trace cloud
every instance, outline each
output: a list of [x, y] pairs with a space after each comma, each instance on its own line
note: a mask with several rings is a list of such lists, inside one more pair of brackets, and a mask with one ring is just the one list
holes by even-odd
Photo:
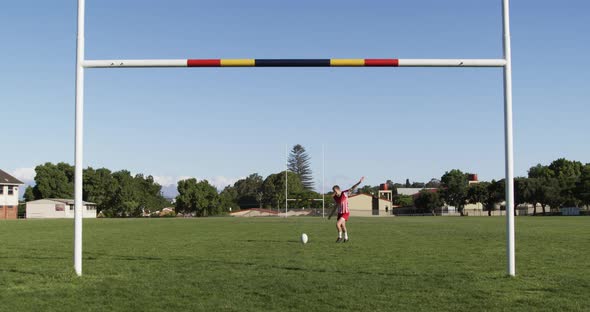
[[169, 176], [153, 176], [154, 181], [162, 186], [167, 186], [171, 185], [176, 184], [177, 181], [175, 177]]
[[25, 183], [28, 184], [34, 183], [34, 179], [36, 175], [35, 169], [33, 168], [17, 168], [10, 173], [11, 175]]
[[245, 178], [243, 177], [236, 177], [238, 178], [232, 177], [217, 176], [210, 179], [207, 179], [211, 185], [215, 186], [217, 189], [221, 190], [226, 187], [226, 186], [235, 184], [238, 180]]

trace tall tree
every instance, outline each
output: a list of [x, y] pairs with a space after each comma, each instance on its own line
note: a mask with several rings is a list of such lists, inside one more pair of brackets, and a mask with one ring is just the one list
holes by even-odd
[[313, 178], [312, 173], [310, 162], [311, 160], [305, 149], [302, 145], [296, 144], [292, 149], [289, 156], [288, 163], [288, 170], [297, 174], [298, 174], [303, 185], [307, 190], [312, 190], [314, 186]]
[[451, 205], [457, 208], [461, 215], [463, 216], [464, 214], [463, 210], [467, 199], [468, 181], [467, 175], [461, 171], [457, 169], [453, 169], [442, 176], [441, 181], [441, 196], [447, 204]]

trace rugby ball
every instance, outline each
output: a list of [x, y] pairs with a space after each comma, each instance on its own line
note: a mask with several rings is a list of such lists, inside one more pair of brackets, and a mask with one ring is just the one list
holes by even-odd
[[301, 241], [304, 245], [305, 244], [308, 242], [308, 238], [307, 234], [303, 233], [301, 236]]

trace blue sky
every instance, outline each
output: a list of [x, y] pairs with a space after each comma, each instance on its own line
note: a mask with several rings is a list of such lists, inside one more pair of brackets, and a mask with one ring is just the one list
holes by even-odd
[[[322, 144], [326, 151], [326, 184], [347, 184], [364, 174], [372, 186], [391, 178], [395, 181], [427, 181], [453, 168], [478, 173], [486, 181], [504, 176], [502, 69], [338, 68], [241, 68], [235, 69], [98, 69], [86, 70], [85, 165], [153, 174], [165, 185], [187, 176], [210, 179], [220, 186], [256, 171], [264, 176], [283, 170], [286, 144], [302, 144], [309, 150], [318, 182], [320, 181]], [[191, 1], [87, 0], [86, 59], [195, 58], [501, 58], [501, 0], [291, 1]], [[590, 24], [587, 19], [590, 2], [578, 0], [560, 2], [528, 0], [512, 2], [512, 23], [514, 88], [515, 174], [524, 175], [530, 166], [563, 157], [590, 163], [588, 134], [590, 63]], [[3, 133], [1, 168], [24, 179], [31, 179], [31, 169], [42, 162], [73, 162], [76, 1], [3, 1], [0, 5], [0, 33], [1, 37], [0, 108]]]

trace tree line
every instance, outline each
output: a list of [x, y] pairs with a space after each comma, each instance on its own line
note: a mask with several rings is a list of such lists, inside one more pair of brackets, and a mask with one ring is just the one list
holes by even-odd
[[[175, 199], [174, 207], [176, 212], [196, 216], [214, 216], [242, 209], [255, 208], [282, 209], [286, 203], [285, 192], [285, 174], [288, 178], [287, 193], [292, 201], [288, 202], [289, 208], [321, 208], [321, 201], [313, 201], [324, 197], [327, 209], [332, 207], [331, 193], [321, 194], [314, 191], [311, 179], [310, 160], [302, 146], [298, 145], [293, 148], [289, 161], [289, 170], [271, 174], [266, 177], [254, 173], [219, 191], [206, 180], [187, 179], [177, 182], [178, 195]], [[468, 175], [457, 168], [444, 173], [440, 180], [433, 179], [427, 183], [414, 182], [398, 183], [389, 180], [385, 183], [394, 191], [393, 204], [405, 207], [415, 207], [419, 212], [430, 213], [445, 205], [454, 206], [463, 215], [466, 204], [479, 203], [488, 214], [497, 209], [501, 209], [504, 200], [505, 180], [497, 180], [469, 183]], [[173, 205], [162, 195], [161, 187], [152, 176], [140, 174], [133, 175], [127, 170], [113, 172], [105, 168], [88, 168], [84, 170], [83, 200], [96, 203], [99, 212], [108, 217], [126, 217], [141, 216], [144, 211], [152, 212]], [[529, 204], [533, 206], [536, 215], [538, 206], [544, 215], [549, 208], [590, 206], [590, 164], [560, 158], [547, 165], [539, 164], [530, 168], [527, 177], [515, 177], [515, 205]], [[35, 186], [26, 188], [24, 196], [26, 201], [47, 198], [74, 198], [74, 167], [66, 163], [47, 163], [36, 167]], [[408, 187], [424, 187], [416, 196], [397, 195], [397, 188]], [[361, 193], [377, 194], [378, 186], [365, 185], [357, 191]]]
[[[539, 164], [530, 168], [526, 177], [515, 177], [514, 184], [515, 206], [528, 205], [533, 206], [533, 213], [537, 215], [537, 208], [540, 208], [540, 213], [547, 214], [547, 208], [556, 209], [564, 207], [590, 207], [590, 163], [584, 164], [580, 162], [560, 158], [547, 165]], [[489, 216], [495, 209], [501, 209], [505, 199], [505, 179], [474, 183], [469, 183], [468, 175], [457, 168], [446, 172], [439, 181], [434, 179], [424, 185], [435, 189], [424, 189], [415, 196], [397, 195], [396, 188], [410, 186], [409, 180], [403, 185], [388, 181], [387, 183], [394, 192], [393, 200], [395, 205], [407, 207], [412, 206], [422, 213], [431, 213], [436, 209], [445, 205], [454, 206], [463, 216], [465, 205], [480, 203]], [[378, 186], [365, 186], [358, 191], [375, 194]]]
[[[97, 203], [97, 211], [108, 217], [126, 217], [141, 216], [144, 211], [151, 210], [158, 210], [172, 205], [161, 193], [161, 186], [155, 182], [153, 177], [149, 175], [137, 174], [133, 176], [126, 170], [113, 172], [105, 168], [94, 169], [90, 167], [83, 170], [83, 201]], [[50, 198], [74, 198], [74, 166], [61, 162], [57, 164], [46, 163], [35, 168], [36, 175], [34, 179], [36, 185], [25, 190], [24, 199], [27, 201]]]
[[[178, 190], [179, 194], [176, 198], [176, 212], [197, 216], [206, 216], [217, 215], [237, 211], [241, 209], [258, 208], [277, 209], [284, 207], [286, 201], [285, 194], [285, 171], [271, 174], [264, 178], [258, 173], [254, 173], [243, 179], [239, 180], [232, 185], [226, 186], [220, 193], [206, 180], [198, 181], [194, 178], [178, 182]], [[290, 198], [296, 201], [289, 201], [289, 208], [320, 208], [322, 203], [311, 200], [322, 197], [319, 193], [306, 189], [302, 183], [299, 175], [291, 171], [287, 171], [288, 178], [287, 191]]]
[[[285, 171], [269, 175], [265, 178], [256, 173], [250, 175], [225, 188], [220, 192], [206, 180], [187, 179], [177, 182], [178, 195], [175, 199], [174, 206], [176, 213], [198, 216], [213, 216], [247, 208], [269, 208], [284, 207], [285, 199]], [[100, 214], [107, 217], [133, 217], [140, 216], [145, 212], [153, 212], [172, 205], [171, 201], [165, 198], [162, 193], [162, 188], [151, 175], [146, 176], [142, 174], [131, 175], [127, 170], [113, 172], [105, 168], [89, 168], [83, 170], [83, 201], [97, 203], [97, 209]], [[35, 168], [35, 186], [26, 188], [24, 196], [26, 201], [50, 198], [74, 198], [74, 166], [63, 162], [55, 164], [46, 163]], [[310, 199], [322, 197], [322, 195], [313, 191], [313, 183], [309, 157], [302, 145], [295, 145], [289, 157], [289, 169], [286, 173], [288, 180], [288, 197], [297, 200], [289, 204], [291, 208], [317, 207], [319, 203]]]

